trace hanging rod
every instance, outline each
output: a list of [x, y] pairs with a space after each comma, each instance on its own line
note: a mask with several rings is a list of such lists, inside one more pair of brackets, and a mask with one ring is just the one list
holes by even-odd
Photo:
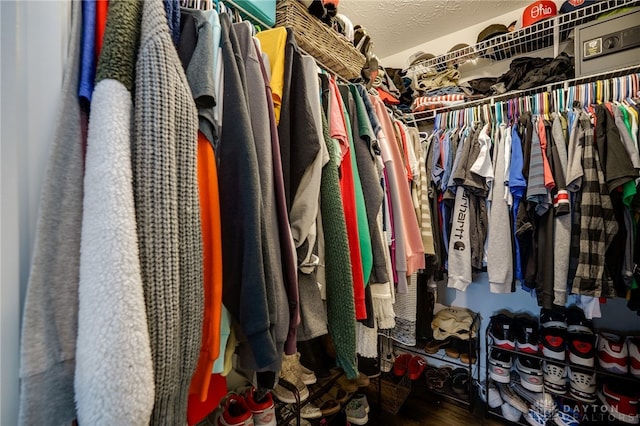
[[551, 92], [557, 89], [567, 89], [571, 86], [578, 84], [582, 84], [619, 77], [638, 72], [640, 72], [640, 64], [628, 67], [622, 68], [607, 72], [589, 75], [547, 84], [529, 89], [511, 91], [503, 94], [490, 96], [482, 99], [471, 101], [458, 105], [435, 108], [431, 110], [413, 113], [404, 114], [403, 120], [408, 123], [416, 123], [433, 119], [437, 114], [449, 111], [453, 111], [486, 104], [492, 105], [497, 101], [505, 100], [517, 97], [526, 96], [543, 92]]

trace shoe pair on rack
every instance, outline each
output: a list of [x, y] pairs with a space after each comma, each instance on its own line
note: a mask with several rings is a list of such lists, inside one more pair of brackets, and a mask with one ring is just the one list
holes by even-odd
[[274, 404], [271, 392], [269, 392], [260, 400], [257, 399], [255, 388], [249, 388], [242, 394], [233, 393], [226, 396], [222, 401], [218, 413], [216, 422], [216, 426], [274, 426], [277, 424]]
[[473, 341], [466, 340], [455, 337], [448, 337], [443, 340], [432, 339], [425, 345], [424, 350], [427, 354], [436, 354], [439, 350], [444, 349], [446, 355], [452, 358], [458, 359], [462, 362], [468, 364], [475, 364], [476, 360], [476, 349]]
[[618, 374], [625, 374], [630, 373], [637, 378], [640, 378], [640, 338], [636, 337], [629, 337], [626, 339], [621, 336], [614, 333], [606, 332], [600, 332], [598, 335], [598, 358], [600, 367], [604, 370]]
[[401, 377], [405, 375], [411, 380], [416, 380], [420, 378], [424, 371], [427, 365], [426, 359], [418, 355], [413, 356], [406, 353], [404, 353], [397, 356], [394, 363], [393, 370], [394, 376]]
[[[316, 383], [317, 379], [314, 372], [301, 365], [299, 359], [301, 354], [297, 353], [283, 356], [282, 366], [279, 377], [295, 386], [299, 397], [300, 402], [306, 401], [309, 396], [307, 385]], [[287, 403], [296, 403], [295, 394], [280, 383], [278, 383], [274, 389], [274, 394], [278, 400]]]
[[568, 352], [569, 361], [573, 364], [586, 367], [595, 367], [595, 337], [592, 322], [586, 318], [582, 309], [573, 306], [565, 310], [558, 308], [548, 309], [542, 308], [540, 316], [540, 348], [544, 356], [560, 361], [565, 361]]
[[489, 371], [491, 379], [499, 383], [509, 384], [511, 380], [511, 368], [514, 367], [516, 372], [523, 387], [533, 392], [543, 392], [543, 371], [540, 360], [536, 358], [522, 354], [516, 355], [514, 363], [514, 355], [510, 352], [497, 348], [492, 348], [489, 357]]
[[515, 350], [526, 353], [537, 354], [539, 337], [538, 332], [538, 325], [535, 319], [525, 316], [520, 316], [513, 318], [504, 314], [498, 314], [491, 317], [491, 326], [489, 330], [489, 334], [493, 342], [493, 346], [508, 350]]

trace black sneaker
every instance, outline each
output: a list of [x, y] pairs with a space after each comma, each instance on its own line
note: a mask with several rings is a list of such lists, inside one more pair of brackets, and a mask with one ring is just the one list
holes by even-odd
[[587, 320], [584, 314], [583, 310], [575, 306], [572, 306], [566, 310], [566, 315], [567, 331], [570, 333], [588, 333], [593, 334], [593, 325], [591, 320]]
[[569, 333], [567, 339], [568, 343], [569, 361], [573, 364], [588, 367], [594, 367], [596, 347], [595, 346], [595, 337], [594, 333], [581, 332], [577, 333]]
[[503, 314], [499, 314], [491, 317], [491, 326], [489, 330], [489, 334], [493, 341], [493, 345], [502, 349], [515, 350], [514, 325], [514, 320], [511, 318]]
[[540, 331], [540, 348], [544, 356], [559, 361], [564, 361], [566, 354], [565, 349], [566, 331], [559, 328], [545, 328]]
[[551, 309], [542, 308], [540, 314], [540, 328], [554, 328], [567, 329], [567, 325], [564, 312], [559, 308], [555, 307]]
[[374, 378], [380, 376], [381, 372], [379, 363], [377, 358], [372, 358], [364, 357], [358, 354], [357, 356], [358, 364], [358, 370], [370, 378]]
[[537, 354], [539, 349], [539, 338], [538, 325], [536, 321], [530, 318], [523, 318], [525, 317], [516, 319], [516, 350], [522, 352], [532, 354]]

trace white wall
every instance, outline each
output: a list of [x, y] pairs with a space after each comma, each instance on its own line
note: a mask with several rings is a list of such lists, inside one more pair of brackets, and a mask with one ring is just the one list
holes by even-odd
[[52, 137], [66, 53], [70, 16], [69, 3], [60, 1], [0, 1], [1, 120], [0, 125], [1, 144], [0, 157], [1, 182], [0, 273], [0, 425], [17, 425], [19, 387], [19, 341], [22, 308], [28, 277], [42, 183]]

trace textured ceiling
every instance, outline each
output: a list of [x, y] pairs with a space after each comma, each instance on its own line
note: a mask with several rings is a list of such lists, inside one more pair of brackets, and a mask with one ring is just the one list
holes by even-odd
[[511, 11], [525, 7], [532, 1], [506, 0], [464, 0], [460, 1], [444, 0], [341, 0], [339, 4], [339, 13], [345, 14], [355, 25], [361, 24], [372, 37], [374, 44], [374, 51], [378, 57], [382, 58], [465, 28], [491, 19]]

